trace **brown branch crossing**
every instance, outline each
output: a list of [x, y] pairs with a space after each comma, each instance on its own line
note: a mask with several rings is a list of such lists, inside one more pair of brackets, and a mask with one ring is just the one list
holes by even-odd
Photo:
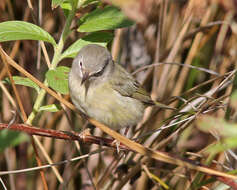
[[[31, 126], [24, 124], [13, 124], [9, 127], [8, 128], [8, 124], [0, 123], [0, 130], [6, 129], [15, 131], [24, 132], [28, 134], [29, 135], [34, 135], [47, 137], [59, 139], [74, 141], [79, 141], [83, 143], [92, 144], [96, 144], [104, 146], [113, 147], [111, 148], [117, 149], [117, 146], [115, 142], [114, 144], [114, 139], [105, 138], [96, 136], [89, 135], [85, 133], [79, 133], [71, 131], [63, 131], [47, 129], [39, 128]], [[122, 150], [130, 150], [129, 148], [124, 145], [120, 143], [119, 147], [121, 151]]]

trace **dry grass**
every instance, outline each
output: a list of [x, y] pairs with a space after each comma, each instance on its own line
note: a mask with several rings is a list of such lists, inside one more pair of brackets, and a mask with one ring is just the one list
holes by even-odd
[[[114, 0], [113, 2], [122, 8], [125, 14], [138, 24], [130, 28], [116, 30], [113, 42], [109, 45], [114, 58], [132, 72], [144, 67], [140, 72], [135, 74], [137, 78], [151, 94], [152, 98], [179, 109], [179, 111], [162, 110], [150, 107], [146, 110], [143, 120], [136, 126], [130, 128], [128, 136], [142, 145], [151, 149], [168, 153], [178, 160], [185, 159], [190, 163], [191, 159], [196, 167], [200, 164], [208, 166], [212, 169], [225, 172], [235, 169], [235, 153], [230, 151], [222, 152], [213, 155], [206, 151], [210, 145], [220, 140], [220, 135], [212, 131], [205, 133], [197, 129], [197, 122], [201, 116], [209, 115], [230, 120], [234, 112], [233, 108], [229, 113], [228, 105], [230, 96], [235, 87], [232, 82], [235, 78], [237, 54], [237, 33], [236, 10], [237, 6], [234, 1], [223, 1], [219, 0], [199, 1], [192, 0], [186, 1], [172, 1], [140, 0], [120, 1]], [[214, 189], [221, 186], [220, 179], [190, 169], [183, 166], [164, 163], [131, 151], [122, 151], [118, 154], [114, 149], [110, 148], [105, 149], [97, 145], [81, 144], [65, 141], [52, 138], [38, 137], [39, 144], [32, 150], [32, 143], [23, 143], [13, 148], [9, 147], [0, 153], [0, 170], [14, 170], [24, 168], [30, 168], [36, 166], [35, 160], [37, 148], [41, 164], [48, 164], [49, 160], [55, 163], [89, 153], [94, 153], [85, 158], [65, 164], [61, 164], [53, 169], [44, 169], [47, 185], [43, 186], [41, 175], [39, 171], [25, 172], [18, 174], [0, 176], [6, 186], [10, 189], [39, 189], [47, 188], [52, 189], [173, 189], [181, 190], [190, 189]], [[38, 50], [39, 44], [34, 41], [17, 41], [15, 42], [1, 43], [3, 49], [23, 68], [42, 81], [47, 70], [47, 55], [52, 59], [53, 49], [46, 45], [47, 53], [42, 53]], [[15, 97], [12, 86], [1, 84], [0, 99], [0, 123], [8, 123], [12, 118], [11, 110], [22, 101], [21, 115], [26, 112], [26, 119], [32, 111], [36, 95], [32, 89], [18, 85], [16, 89], [19, 95], [19, 102]], [[38, 114], [34, 121], [33, 125], [41, 128], [70, 131], [80, 131], [82, 126], [92, 127], [66, 107], [65, 110], [54, 113], [44, 112]], [[34, 1], [32, 12], [27, 2], [3, 0], [0, 6], [0, 21], [15, 20], [24, 20], [30, 22], [37, 20], [31, 15], [37, 15], [37, 5]], [[43, 2], [42, 15], [42, 20], [37, 21], [58, 41], [64, 22], [62, 11], [58, 8], [52, 11], [49, 3]], [[1, 59], [0, 70], [0, 81], [7, 77], [7, 69]], [[66, 47], [78, 38], [79, 34], [73, 31], [66, 45]], [[92, 128], [91, 134], [110, 138], [97, 128]], [[49, 95], [45, 97], [44, 105], [51, 104], [57, 100]], [[22, 75], [22, 73], [8, 66], [12, 75]], [[60, 64], [70, 66], [71, 59], [62, 60]], [[20, 119], [15, 123], [23, 123]], [[50, 158], [46, 158], [46, 152]], [[4, 89], [9, 91], [8, 95]], [[68, 96], [63, 97], [69, 100]]]

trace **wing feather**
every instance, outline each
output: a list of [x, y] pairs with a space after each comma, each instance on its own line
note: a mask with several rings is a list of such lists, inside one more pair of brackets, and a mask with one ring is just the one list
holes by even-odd
[[133, 78], [131, 74], [126, 71], [126, 70], [116, 63], [114, 63], [116, 68], [115, 68], [114, 72], [114, 77], [115, 78], [111, 79], [111, 87], [122, 95], [125, 96], [127, 96], [138, 100], [148, 105], [154, 105], [154, 103], [151, 98], [148, 92]]

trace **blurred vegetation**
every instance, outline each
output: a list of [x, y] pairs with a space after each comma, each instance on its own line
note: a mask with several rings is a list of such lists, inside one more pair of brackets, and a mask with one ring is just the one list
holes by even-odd
[[[199, 0], [110, 0], [84, 0], [20, 1], [2, 0], [0, 6], [0, 44], [2, 49], [23, 68], [66, 99], [70, 100], [67, 83], [67, 74], [71, 65], [72, 59], [83, 46], [90, 43], [96, 43], [108, 47], [114, 59], [125, 67], [148, 90], [153, 98], [178, 109], [178, 111], [160, 110], [150, 106], [146, 111], [143, 120], [136, 126], [130, 128], [127, 137], [135, 140], [146, 147], [165, 152], [196, 163], [205, 165], [215, 170], [236, 174], [236, 163], [237, 131], [236, 116], [237, 104], [236, 91], [237, 27], [236, 16], [237, 4], [235, 0]], [[0, 173], [1, 188], [14, 189], [147, 189], [230, 189], [235, 187], [229, 187], [212, 176], [182, 167], [156, 161], [133, 152], [117, 152], [113, 149], [100, 146], [80, 143], [80, 149], [77, 143], [43, 137], [28, 138], [23, 132], [14, 132], [7, 129], [0, 131]], [[85, 126], [91, 129], [90, 134], [110, 138], [100, 130], [81, 118], [33, 82], [21, 72], [8, 65], [1, 58], [0, 63], [0, 124], [24, 123], [44, 129], [50, 129], [80, 132]], [[48, 164], [50, 159], [54, 163], [74, 158], [89, 153], [94, 153], [87, 157], [73, 162], [61, 164], [56, 167], [42, 170], [30, 171], [14, 174], [2, 175], [1, 171], [8, 171], [36, 167], [40, 160], [43, 165]], [[13, 79], [16, 86], [16, 92], [12, 84]], [[45, 157], [48, 152], [49, 158]]]

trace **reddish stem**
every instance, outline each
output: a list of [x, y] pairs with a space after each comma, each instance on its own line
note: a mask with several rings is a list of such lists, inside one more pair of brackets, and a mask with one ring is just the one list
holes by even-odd
[[69, 140], [74, 141], [76, 140], [84, 143], [95, 144], [111, 147], [117, 149], [117, 146], [119, 146], [120, 150], [130, 150], [129, 148], [124, 145], [120, 143], [120, 145], [116, 145], [116, 144], [113, 139], [111, 139], [95, 136], [89, 135], [82, 132], [83, 133], [79, 133], [71, 131], [63, 131], [47, 129], [39, 128], [31, 126], [24, 124], [13, 124], [9, 127], [8, 128], [8, 124], [0, 123], [0, 130], [6, 129], [11, 130], [17, 131], [24, 132], [30, 135], [34, 135], [48, 137], [59, 139]]

